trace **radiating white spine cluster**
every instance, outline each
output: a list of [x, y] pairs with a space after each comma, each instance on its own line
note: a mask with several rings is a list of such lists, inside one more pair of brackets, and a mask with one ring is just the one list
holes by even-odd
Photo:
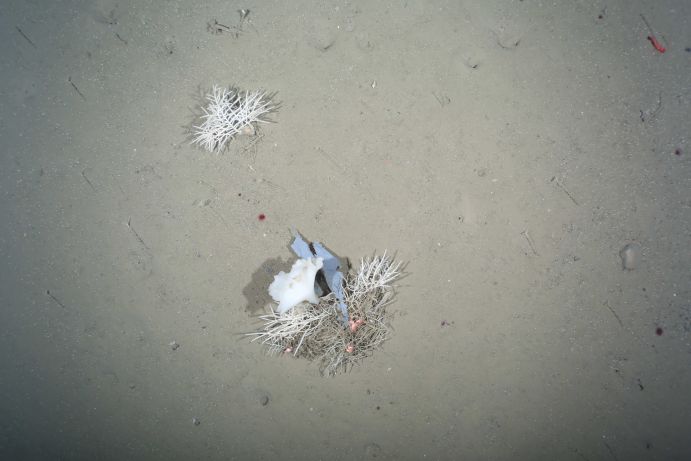
[[222, 88], [214, 85], [213, 89], [205, 98], [210, 102], [204, 107], [203, 124], [193, 127], [193, 143], [201, 146], [211, 152], [219, 152], [223, 150], [227, 143], [239, 134], [248, 134], [253, 135], [255, 131], [255, 123], [266, 123], [271, 121], [264, 117], [278, 107], [272, 100], [272, 95], [262, 91], [242, 91], [234, 87]]
[[401, 262], [395, 262], [385, 254], [363, 259], [357, 272], [347, 272], [344, 281], [344, 292], [349, 316], [354, 322], [348, 327], [344, 327], [338, 301], [332, 293], [320, 299], [319, 305], [303, 303], [282, 314], [272, 309], [270, 313], [259, 317], [264, 323], [261, 330], [247, 334], [254, 337], [251, 341], [258, 341], [266, 345], [270, 354], [290, 353], [295, 356], [319, 360], [322, 373], [333, 375], [340, 371], [344, 371], [360, 360], [371, 355], [388, 337], [390, 315], [386, 313], [386, 306], [394, 300], [393, 282], [401, 276]]

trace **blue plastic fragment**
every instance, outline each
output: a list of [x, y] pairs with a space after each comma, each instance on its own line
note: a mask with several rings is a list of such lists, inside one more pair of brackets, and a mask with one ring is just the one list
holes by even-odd
[[311, 251], [308, 244], [296, 230], [293, 230], [294, 240], [292, 244], [291, 243], [291, 248], [298, 257], [302, 259], [308, 259], [314, 256]]
[[[327, 250], [323, 245], [316, 241], [312, 245], [317, 257], [323, 258], [323, 265], [322, 270], [325, 276], [326, 282], [338, 301], [343, 317], [343, 321], [344, 325], [348, 325], [349, 318], [343, 290], [343, 275], [340, 269], [340, 259]], [[296, 230], [293, 230], [294, 240], [291, 245], [291, 249], [299, 258], [306, 259], [315, 256], [312, 252], [309, 245]]]

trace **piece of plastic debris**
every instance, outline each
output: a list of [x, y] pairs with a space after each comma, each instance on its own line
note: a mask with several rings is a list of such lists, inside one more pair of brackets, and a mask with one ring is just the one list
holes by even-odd
[[325, 277], [326, 282], [329, 288], [334, 294], [339, 303], [339, 307], [342, 313], [344, 325], [348, 325], [349, 320], [343, 287], [343, 274], [340, 270], [341, 266], [340, 259], [329, 251], [319, 242], [308, 243], [294, 228], [292, 231], [294, 239], [290, 247], [299, 258], [311, 258], [315, 256], [323, 259], [322, 271]]

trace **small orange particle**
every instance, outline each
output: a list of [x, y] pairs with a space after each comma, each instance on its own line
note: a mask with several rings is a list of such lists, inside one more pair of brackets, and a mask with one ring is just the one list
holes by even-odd
[[355, 321], [351, 319], [349, 322], [349, 326], [351, 333], [355, 333], [359, 327], [363, 325], [366, 322], [362, 319], [359, 319]]

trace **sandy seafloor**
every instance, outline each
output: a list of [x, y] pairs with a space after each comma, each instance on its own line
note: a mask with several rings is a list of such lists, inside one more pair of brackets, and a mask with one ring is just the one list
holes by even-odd
[[[691, 54], [691, 3], [684, 1], [448, 1], [444, 2], [292, 1], [13, 1], [0, 4], [0, 140], [0, 253], [0, 458], [10, 460], [266, 459], [691, 460]], [[242, 334], [257, 329], [272, 271], [289, 267], [290, 227], [354, 260], [387, 249], [408, 265], [398, 288], [392, 337], [374, 356], [336, 378], [320, 377], [317, 364], [284, 356], [271, 358]], [[189, 144], [189, 130], [204, 94], [214, 83], [277, 91], [282, 105], [255, 145], [240, 137], [220, 156]], [[237, 24], [241, 7], [251, 11], [240, 36], [210, 34], [206, 23]], [[628, 243], [641, 245], [635, 270], [623, 271], [619, 251]], [[652, 48], [641, 13], [668, 50], [663, 55]]]

